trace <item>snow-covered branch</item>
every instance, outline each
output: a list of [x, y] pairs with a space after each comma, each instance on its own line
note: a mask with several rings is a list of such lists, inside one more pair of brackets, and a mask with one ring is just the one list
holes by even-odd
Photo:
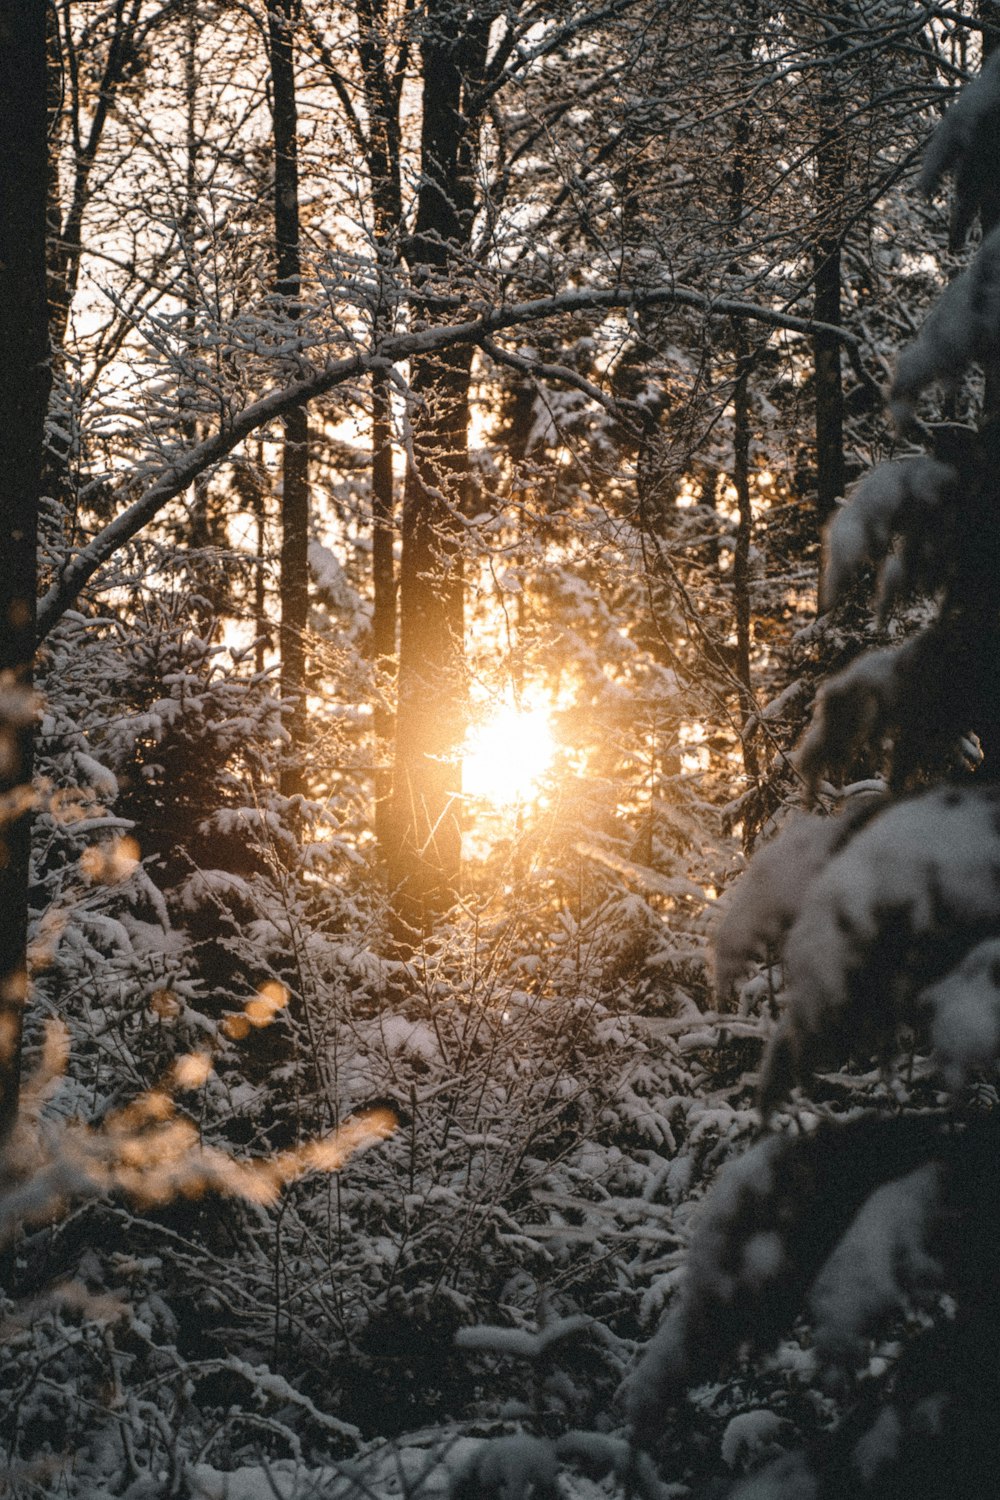
[[[709, 317], [744, 318], [773, 329], [809, 335], [824, 331], [836, 337], [855, 360], [860, 356], [860, 342], [846, 329], [736, 299], [713, 298], [688, 288], [666, 285], [646, 288], [572, 288], [552, 296], [499, 307], [483, 307], [470, 318], [387, 337], [368, 350], [360, 349], [326, 364], [305, 377], [279, 387], [240, 411], [209, 437], [193, 447], [179, 451], [124, 509], [64, 565], [54, 583], [38, 604], [38, 641], [42, 642], [87, 583], [112, 556], [139, 533], [168, 504], [208, 470], [232, 453], [247, 436], [350, 381], [406, 360], [464, 344], [481, 344], [497, 333], [587, 311], [598, 312], [664, 305], [691, 308]], [[138, 476], [133, 472], [125, 474], [115, 492], [124, 500], [136, 491]]]

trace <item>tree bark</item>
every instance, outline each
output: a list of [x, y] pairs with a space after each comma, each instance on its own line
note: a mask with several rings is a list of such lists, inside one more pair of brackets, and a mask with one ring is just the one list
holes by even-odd
[[31, 697], [36, 617], [38, 520], [46, 412], [51, 380], [46, 274], [47, 181], [46, 0], [0, 0], [0, 204], [0, 313], [3, 353], [0, 363], [0, 755], [0, 1119], [0, 1140], [9, 1130], [17, 1112], [23, 1009], [27, 994], [26, 953], [31, 820], [30, 789], [33, 766], [33, 713]]
[[402, 524], [402, 562], [399, 597], [400, 629], [396, 740], [387, 868], [392, 907], [394, 940], [402, 949], [428, 934], [459, 893], [461, 866], [461, 764], [459, 747], [465, 731], [464, 608], [461, 537], [454, 518], [463, 501], [468, 474], [467, 431], [471, 351], [457, 348], [432, 363], [421, 361], [413, 376], [414, 395], [428, 402], [406, 478]]
[[[843, 44], [836, 36], [828, 43], [827, 70], [818, 101], [819, 129], [816, 157], [816, 231], [812, 251], [814, 282], [814, 320], [840, 324], [842, 287], [842, 239], [839, 224], [847, 171], [844, 102], [835, 76], [836, 57]], [[820, 527], [829, 520], [845, 488], [844, 427], [844, 404], [840, 340], [827, 332], [817, 332], [813, 337], [816, 458], [816, 510]]]
[[[735, 667], [739, 690], [740, 739], [745, 772], [752, 787], [759, 784], [760, 766], [751, 719], [756, 711], [753, 689], [751, 656], [752, 638], [752, 615], [750, 591], [750, 552], [754, 520], [750, 477], [751, 463], [751, 438], [750, 380], [755, 364], [744, 319], [733, 319], [733, 344], [736, 376], [733, 401], [734, 438], [733, 480], [737, 495], [738, 521], [733, 560], [733, 595], [736, 643]], [[744, 214], [748, 178], [752, 168], [751, 139], [751, 118], [748, 108], [743, 108], [737, 116], [732, 167], [729, 176], [730, 241], [738, 243]], [[749, 69], [757, 34], [757, 5], [752, 1], [746, 8], [745, 30], [739, 47], [744, 70]], [[744, 819], [744, 842], [749, 843], [754, 833], [749, 817]], [[734, 262], [729, 269], [738, 271]]]
[[[753, 731], [749, 727], [750, 718], [756, 711], [752, 680], [751, 651], [752, 617], [750, 589], [750, 553], [753, 525], [753, 515], [750, 479], [750, 456], [751, 440], [749, 379], [753, 360], [747, 351], [745, 333], [740, 326], [737, 336], [738, 375], [734, 397], [734, 486], [736, 490], [739, 516], [733, 560], [733, 582], [736, 635], [736, 674], [740, 687], [740, 717], [742, 754], [747, 778], [751, 785], [757, 785], [760, 777], [760, 765]], [[745, 839], [751, 840], [755, 830], [745, 823]]]
[[[380, 286], [380, 304], [375, 311], [375, 336], [392, 332], [393, 293], [398, 280], [404, 220], [401, 173], [400, 93], [403, 74], [399, 62], [391, 72], [387, 50], [390, 23], [385, 0], [357, 0], [358, 56], [364, 92], [367, 127], [364, 142], [374, 210], [374, 246]], [[384, 681], [395, 673], [397, 614], [394, 544], [396, 523], [391, 408], [391, 381], [384, 371], [374, 371], [371, 381], [372, 579], [373, 590], [372, 657]], [[373, 718], [377, 760], [375, 774], [375, 828], [377, 847], [384, 857], [391, 831], [392, 768], [383, 759], [394, 735], [395, 717], [379, 683]], [[400, 45], [405, 56], [406, 37]]]
[[[390, 394], [389, 381], [382, 372], [375, 372], [371, 385], [372, 415], [372, 578], [373, 582], [372, 657], [380, 676], [387, 677], [394, 671], [396, 651], [396, 591], [394, 558], [395, 512]], [[382, 761], [394, 730], [394, 716], [379, 683], [372, 723], [376, 740], [375, 801], [375, 832], [378, 850], [385, 851], [391, 824], [392, 769]]]
[[[308, 733], [305, 642], [308, 610], [309, 465], [309, 427], [305, 405], [293, 409], [285, 416], [282, 461], [281, 535], [279, 595], [280, 599], [281, 693], [290, 744], [281, 775], [281, 791], [287, 796], [301, 795], [304, 785], [302, 762]], [[298, 0], [268, 0], [268, 43], [270, 56], [275, 164], [274, 214], [277, 272], [276, 291], [283, 304], [281, 313], [294, 322], [300, 317], [301, 271], [297, 142], [297, 107], [294, 68], [293, 28], [298, 12]]]
[[[402, 952], [429, 932], [459, 894], [461, 877], [461, 742], [465, 731], [464, 622], [461, 512], [467, 500], [469, 474], [467, 441], [472, 352], [466, 345], [413, 360], [414, 441], [404, 492], [399, 607], [400, 640], [395, 754], [386, 864], [391, 903], [393, 941]], [[414, 234], [406, 252], [415, 285], [441, 290], [469, 242], [475, 203], [473, 160], [478, 126], [469, 99], [483, 77], [489, 33], [487, 10], [438, 0], [428, 6], [421, 46], [422, 80], [421, 178]]]
[[[91, 197], [91, 177], [106, 126], [125, 76], [141, 11], [141, 0], [115, 0], [113, 29], [86, 134], [77, 139], [75, 167], [65, 220], [59, 221], [59, 205], [53, 200], [56, 234], [49, 247], [51, 339], [54, 347], [60, 350], [66, 333], [70, 310], [78, 284], [83, 249], [82, 232], [85, 213]], [[58, 64], [60, 51], [71, 46], [70, 34], [60, 37], [57, 9], [52, 5], [49, 38], [52, 61]], [[62, 66], [75, 80], [80, 59], [63, 56]], [[74, 129], [79, 129], [79, 97], [73, 92]]]

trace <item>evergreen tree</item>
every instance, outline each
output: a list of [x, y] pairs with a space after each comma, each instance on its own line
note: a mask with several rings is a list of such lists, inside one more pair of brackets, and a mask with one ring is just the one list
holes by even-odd
[[[849, 773], [861, 753], [891, 747], [891, 791], [854, 797], [838, 818], [798, 817], [757, 857], [729, 906], [718, 936], [718, 984], [725, 994], [753, 955], [780, 950], [784, 980], [781, 1015], [761, 1066], [760, 1107], [769, 1132], [726, 1171], [701, 1214], [683, 1289], [638, 1369], [629, 1401], [642, 1442], [664, 1442], [690, 1388], [743, 1346], [771, 1351], [804, 1313], [811, 1323], [811, 1378], [853, 1392], [847, 1416], [800, 1452], [787, 1453], [733, 1493], [802, 1500], [814, 1496], [978, 1497], [992, 1490], [1000, 1456], [1000, 1407], [996, 1072], [1000, 1049], [1000, 806], [997, 793], [1000, 530], [997, 521], [997, 427], [988, 394], [980, 429], [926, 428], [917, 420], [917, 400], [936, 382], [952, 387], [977, 366], [988, 375], [1000, 344], [1000, 234], [993, 229], [993, 146], [1000, 123], [1000, 63], [992, 59], [945, 118], [928, 150], [921, 184], [930, 192], [949, 170], [956, 173], [958, 218], [967, 226], [978, 210], [987, 233], [972, 266], [951, 284], [898, 364], [891, 398], [898, 425], [931, 448], [873, 471], [834, 519], [827, 541], [825, 601], [831, 607], [866, 564], [880, 569], [882, 602], [912, 590], [934, 598], [937, 610], [924, 631], [896, 647], [863, 656], [827, 685], [798, 760], [813, 786], [822, 773]], [[828, 1078], [852, 1060], [863, 1069], [878, 1061], [889, 1087]]]

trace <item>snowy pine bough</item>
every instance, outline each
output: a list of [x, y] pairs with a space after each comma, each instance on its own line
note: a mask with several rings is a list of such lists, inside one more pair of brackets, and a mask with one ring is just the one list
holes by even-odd
[[[742, 1348], [771, 1352], [797, 1323], [819, 1383], [853, 1395], [845, 1418], [736, 1486], [738, 1496], [793, 1500], [824, 1496], [980, 1496], [994, 1491], [1000, 1456], [1000, 1292], [997, 1071], [1000, 1054], [1000, 795], [993, 771], [1000, 728], [1000, 536], [996, 372], [1000, 359], [1000, 232], [997, 228], [996, 151], [1000, 136], [1000, 55], [994, 56], [944, 119], [930, 145], [921, 184], [930, 193], [949, 171], [957, 180], [956, 233], [963, 237], [978, 211], [984, 239], [969, 269], [952, 282], [899, 362], [890, 400], [898, 424], [932, 449], [885, 464], [859, 483], [830, 526], [821, 603], [832, 610], [865, 567], [878, 569], [880, 609], [915, 591], [934, 598], [934, 617], [915, 638], [857, 659], [826, 686], [798, 759], [809, 784], [890, 754], [889, 791], [851, 799], [840, 816], [799, 815], [756, 857], [729, 904], [717, 938], [717, 978], [728, 993], [755, 957], [780, 962], [784, 993], [759, 1076], [764, 1123], [782, 1122], [725, 1169], [698, 1220], [684, 1282], [629, 1385], [629, 1409], [638, 1441], [656, 1450], [692, 1387], [711, 1378]], [[917, 403], [933, 385], [951, 392], [978, 364], [986, 380], [979, 430], [917, 420]], [[839, 1088], [851, 1062], [889, 1070], [881, 1107]], [[853, 1101], [841, 1114], [809, 1101], [839, 1096]], [[891, 1333], [896, 1338], [874, 1359], [872, 1340]]]

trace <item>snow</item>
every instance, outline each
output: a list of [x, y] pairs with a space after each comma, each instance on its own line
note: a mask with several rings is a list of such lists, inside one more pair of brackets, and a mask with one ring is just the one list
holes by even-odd
[[721, 996], [728, 995], [751, 958], [778, 944], [800, 911], [812, 884], [827, 863], [834, 849], [847, 833], [849, 825], [835, 818], [804, 814], [789, 821], [775, 839], [758, 851], [749, 869], [725, 899], [722, 919], [715, 937], [715, 983]]
[[[35, 978], [28, 1061], [46, 1008], [65, 1016], [72, 1050], [49, 1039], [0, 1196], [0, 1223], [23, 1239], [27, 1280], [47, 1273], [128, 1280], [113, 1329], [87, 1326], [100, 1299], [53, 1298], [52, 1310], [4, 1305], [11, 1475], [31, 1486], [34, 1433], [72, 1457], [37, 1480], [71, 1494], [292, 1500], [298, 1494], [419, 1500], [667, 1499], [687, 1492], [660, 1475], [688, 1474], [696, 1490], [809, 1500], [818, 1484], [801, 1454], [769, 1462], [798, 1412], [812, 1433], [827, 1420], [817, 1360], [856, 1362], [871, 1328], [936, 1277], [928, 1248], [945, 1172], [925, 1165], [863, 1196], [823, 1176], [836, 1126], [798, 1108], [795, 1136], [764, 1138], [727, 1168], [741, 1141], [759, 1132], [751, 1073], [773, 1010], [786, 1008], [764, 1092], [800, 1080], [832, 1050], [886, 1043], [901, 1020], [917, 1027], [954, 1088], [995, 1063], [1000, 1042], [999, 798], [981, 789], [868, 802], [830, 820], [794, 815], [726, 904], [716, 969], [723, 992], [754, 957], [785, 947], [784, 964], [746, 986], [739, 1017], [705, 1007], [705, 894], [736, 861], [716, 818], [727, 753], [715, 745], [697, 811], [663, 810], [653, 784], [657, 871], [624, 856], [647, 798], [643, 760], [626, 801], [602, 784], [586, 840], [553, 808], [572, 836], [514, 863], [502, 923], [471, 897], [412, 966], [378, 958], [386, 931], [371, 842], [368, 661], [359, 652], [332, 681], [315, 649], [316, 784], [330, 802], [286, 821], [276, 783], [281, 721], [257, 699], [221, 708], [212, 681], [247, 684], [253, 646], [220, 661], [209, 599], [168, 616], [178, 504], [167, 532], [125, 559], [104, 618], [87, 606], [39, 658], [56, 703], [86, 663], [83, 719], [55, 707], [44, 725], [63, 781], [170, 813], [177, 762], [154, 744], [177, 729], [193, 788], [190, 864], [186, 807], [126, 885], [81, 889], [79, 832], [43, 805], [35, 873], [59, 923], [35, 929], [55, 963]], [[776, 311], [790, 288], [756, 278], [762, 308], [722, 298], [710, 264], [689, 293], [665, 243], [644, 264], [670, 286], [577, 285], [518, 306], [526, 286], [566, 286], [572, 246], [538, 278], [456, 286], [454, 323], [392, 313], [372, 344], [374, 269], [345, 251], [316, 326], [307, 285], [296, 330], [249, 306], [242, 324], [197, 329], [207, 383], [199, 390], [179, 305], [137, 325], [184, 376], [145, 388], [138, 369], [121, 446], [100, 389], [94, 444], [68, 422], [81, 465], [107, 465], [80, 475], [82, 520], [116, 519], [74, 555], [46, 557], [42, 634], [114, 551], [256, 429], [271, 516], [281, 413], [341, 384], [345, 401], [323, 404], [331, 423], [365, 396], [367, 374], [398, 363], [400, 423], [420, 422], [419, 402], [404, 403], [404, 361], [553, 317], [569, 338], [617, 308], [583, 363], [657, 403], [713, 386], [702, 323], [719, 316], [810, 334], [814, 324]], [[628, 752], [639, 711], [652, 726], [646, 760], [660, 760], [680, 713], [701, 715], [696, 625], [718, 626], [709, 596], [678, 610], [665, 574], [648, 616], [678, 672], [647, 670], [645, 637], [592, 582], [606, 560], [589, 538], [611, 536], [638, 592], [647, 574], [630, 511], [636, 466], [603, 424], [584, 472], [585, 436], [551, 498], [543, 471], [477, 470], [469, 546], [495, 549], [499, 592], [534, 591], [562, 505], [608, 513], [556, 567], [568, 576], [551, 616], [569, 624], [546, 668], [576, 692], [573, 656], [603, 606], [602, 641], [587, 648], [602, 697], [591, 717], [582, 676], [579, 720], [607, 725], [609, 750]], [[950, 538], [955, 471], [929, 458], [890, 464], [856, 488], [830, 532], [825, 600], [840, 594], [861, 566], [883, 563], [883, 590], [913, 580], [914, 540]], [[827, 689], [803, 763], [814, 782], [824, 755], [872, 767], [915, 685], [906, 651], [867, 657]], [[988, 239], [978, 265], [951, 290], [899, 367], [896, 406], [905, 417], [931, 380], [953, 381], [996, 340], [999, 256]], [[853, 617], [817, 629], [803, 676], [788, 685], [781, 623], [809, 591], [808, 561], [789, 553], [787, 613], [754, 548], [755, 602], [776, 624], [759, 650], [760, 721], [775, 728], [812, 689], [818, 664], [852, 644]], [[1000, 60], [944, 122], [925, 184], [964, 159], [1000, 111]], [[264, 973], [285, 974], [297, 993], [280, 1029], [232, 1046], [220, 1024]], [[342, 484], [325, 472], [314, 519], [352, 549], [370, 502], [360, 446]], [[712, 565], [714, 520], [705, 504], [659, 558], [679, 587]], [[685, 348], [656, 347], [653, 374], [629, 368], [638, 305], [657, 302], [698, 316], [668, 319]], [[314, 541], [309, 560], [317, 594], [360, 615], [338, 555]], [[398, 1122], [389, 1108], [381, 1131], [345, 1115], [352, 1102], [387, 1092], [407, 1103], [413, 1125], [362, 1156]], [[635, 1447], [615, 1400], [644, 1323], [668, 1311], [632, 1383], [628, 1413], [656, 1456]], [[854, 1466], [873, 1484], [901, 1437], [886, 1420], [855, 1445]], [[768, 424], [794, 416], [794, 384], [767, 378], [753, 399]], [[368, 1400], [364, 1426], [427, 1420], [427, 1433], [367, 1446], [352, 1424]], [[875, 1075], [830, 1081], [818, 1110], [852, 1109]], [[557, 391], [547, 411], [574, 418], [598, 390], [566, 365], [575, 392]], [[529, 607], [517, 650], [544, 655], [546, 616]], [[778, 1351], [757, 1379], [732, 1358], [753, 1340]], [[802, 795], [777, 757], [766, 774], [782, 807]], [[155, 685], [108, 677], [103, 661], [149, 665]], [[728, 461], [726, 412], [697, 462]], [[787, 1334], [824, 1257], [811, 1294], [816, 1333]], [[949, 1165], [979, 1123], [968, 1110], [946, 1140]], [[203, 1201], [144, 1217], [137, 1207], [190, 1193]], [[921, 1121], [901, 1083], [890, 1100], [904, 1127]], [[255, 544], [234, 597], [249, 612]], [[229, 465], [213, 481], [213, 503], [231, 501]], [[917, 1055], [917, 1099], [937, 1089]], [[773, 62], [768, 30], [747, 67]], [[601, 869], [573, 879], [587, 844]], [[909, 262], [915, 279], [936, 271], [931, 254]], [[196, 560], [182, 555], [176, 575], [189, 590]], [[586, 131], [591, 109], [581, 94], [572, 129]], [[322, 608], [312, 621], [329, 642], [336, 628]], [[630, 1018], [647, 1000], [670, 1017]], [[886, 1349], [867, 1385], [891, 1376]], [[212, 118], [210, 69], [198, 117]], [[874, 776], [840, 795], [884, 790]], [[883, 353], [865, 332], [866, 369]], [[116, 1269], [108, 1244], [136, 1251]], [[546, 535], [531, 558], [534, 514]], [[343, 1133], [309, 1137], [346, 1116]], [[758, 457], [781, 450], [768, 430]]]
[[590, 1332], [593, 1328], [593, 1320], [583, 1315], [550, 1321], [535, 1334], [523, 1329], [486, 1325], [461, 1328], [456, 1335], [457, 1346], [468, 1351], [486, 1351], [534, 1361], [541, 1359], [555, 1347], [568, 1340]]
[[901, 353], [890, 395], [890, 406], [898, 425], [904, 430], [915, 413], [919, 397], [926, 388], [938, 380], [948, 391], [953, 390], [969, 364], [987, 357], [1000, 336], [1000, 226], [987, 234], [971, 267], [946, 286], [915, 340]]
[[897, 649], [889, 648], [867, 652], [825, 683], [818, 697], [813, 721], [796, 753], [796, 761], [811, 788], [815, 789], [822, 773], [827, 770], [838, 772], [849, 766], [853, 758], [865, 744], [878, 745], [897, 714], [905, 681], [905, 667], [910, 658], [908, 644]]
[[870, 1485], [881, 1469], [893, 1463], [898, 1455], [902, 1431], [898, 1415], [892, 1406], [887, 1406], [879, 1414], [871, 1427], [856, 1444], [852, 1455], [854, 1466], [865, 1484]]
[[318, 594], [333, 607], [342, 610], [349, 610], [355, 607], [358, 601], [358, 596], [350, 584], [342, 565], [331, 549], [314, 540], [310, 540], [308, 547], [308, 566]]
[[749, 1236], [743, 1249], [739, 1280], [753, 1292], [777, 1278], [785, 1262], [785, 1250], [780, 1236], [775, 1231], [761, 1231]]
[[919, 183], [922, 191], [930, 196], [946, 173], [957, 169], [961, 210], [956, 228], [961, 236], [967, 228], [975, 208], [978, 169], [996, 166], [992, 159], [977, 161], [979, 142], [992, 139], [1000, 122], [1000, 60], [995, 53], [987, 59], [979, 76], [965, 86], [938, 126], [926, 148]]
[[931, 1012], [931, 1038], [950, 1086], [957, 1089], [976, 1072], [987, 1069], [997, 1058], [1000, 1047], [1000, 939], [990, 939], [972, 948], [957, 967], [936, 984], [923, 991], [919, 999]]
[[928, 941], [950, 922], [959, 931], [1000, 924], [1000, 814], [997, 794], [988, 788], [938, 789], [892, 804], [864, 825], [811, 881], [787, 939], [784, 956], [788, 995], [784, 1018], [764, 1068], [761, 1091], [767, 1094], [789, 1060], [800, 1074], [817, 1060], [811, 1055], [820, 1038], [842, 1038], [841, 1048], [854, 1040], [855, 1030], [871, 1041], [880, 1034], [890, 1038], [899, 1023], [913, 1016], [913, 992], [928, 975], [898, 976], [890, 989], [874, 980], [885, 943]]
[[930, 457], [917, 457], [883, 464], [862, 479], [836, 514], [828, 530], [824, 571], [820, 596], [820, 609], [824, 611], [832, 608], [860, 569], [866, 564], [880, 562], [889, 547], [893, 533], [905, 527], [908, 511], [915, 509], [933, 510], [959, 477], [952, 467]]
[[937, 1163], [927, 1163], [902, 1178], [882, 1185], [868, 1198], [817, 1277], [809, 1296], [818, 1351], [824, 1360], [839, 1365], [858, 1365], [862, 1360], [865, 1338], [888, 1314], [905, 1306], [913, 1291], [936, 1283], [942, 1270], [926, 1249], [932, 1218], [940, 1203], [941, 1173]]
[[819, 1484], [804, 1455], [795, 1453], [784, 1456], [736, 1486], [729, 1494], [728, 1500], [816, 1500], [819, 1493]]
[[441, 1056], [440, 1042], [432, 1027], [423, 1021], [411, 1020], [400, 1014], [387, 1013], [380, 1018], [378, 1023], [385, 1047], [390, 1053], [405, 1052], [421, 1058], [428, 1063], [439, 1063]]
[[[368, 1482], [363, 1467], [350, 1463], [309, 1467], [298, 1461], [278, 1459], [268, 1463], [245, 1465], [224, 1471], [202, 1462], [187, 1466], [185, 1476], [191, 1500], [302, 1500], [306, 1497], [323, 1495], [324, 1500], [358, 1500], [366, 1491]], [[441, 1487], [426, 1493], [441, 1495]]]
[[477, 1450], [465, 1467], [457, 1476], [452, 1492], [453, 1500], [557, 1500], [558, 1460], [553, 1445], [546, 1440], [525, 1433], [494, 1439]]
[[728, 1423], [721, 1440], [721, 1458], [729, 1469], [744, 1468], [766, 1453], [788, 1424], [777, 1414], [767, 1408], [759, 1408], [737, 1414]]
[[77, 749], [72, 756], [72, 761], [81, 786], [92, 789], [100, 796], [112, 802], [119, 796], [119, 787], [117, 778], [111, 771], [92, 756]]
[[777, 1136], [763, 1139], [725, 1167], [699, 1216], [681, 1292], [650, 1342], [628, 1387], [628, 1411], [639, 1434], [656, 1431], [664, 1408], [676, 1398], [704, 1366], [712, 1364], [712, 1325], [724, 1326], [726, 1317], [717, 1320], [712, 1309], [732, 1309], [741, 1300], [749, 1307], [751, 1292], [759, 1293], [768, 1271], [772, 1277], [781, 1274], [784, 1259], [769, 1240], [761, 1239], [747, 1262], [743, 1252], [734, 1260], [734, 1225], [744, 1224], [753, 1204], [766, 1202], [775, 1187], [775, 1174], [784, 1146]]

